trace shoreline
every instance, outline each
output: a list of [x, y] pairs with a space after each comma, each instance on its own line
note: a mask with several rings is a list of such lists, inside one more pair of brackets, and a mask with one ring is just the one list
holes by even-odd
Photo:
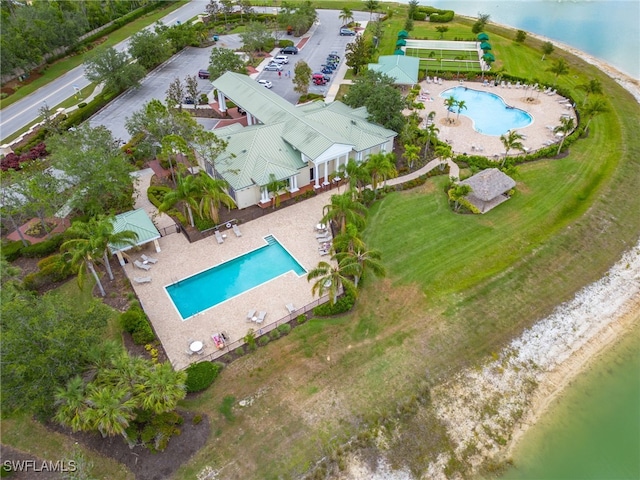
[[511, 438], [507, 445], [504, 453], [505, 459], [510, 459], [519, 445], [527, 431], [535, 425], [554, 405], [563, 396], [566, 389], [581, 375], [585, 373], [606, 353], [621, 342], [624, 337], [635, 329], [640, 321], [640, 292], [636, 292], [635, 296], [625, 305], [617, 318], [601, 334], [590, 340], [582, 347], [556, 368], [546, 373], [542, 378], [532, 396], [527, 414], [520, 421], [513, 430]]

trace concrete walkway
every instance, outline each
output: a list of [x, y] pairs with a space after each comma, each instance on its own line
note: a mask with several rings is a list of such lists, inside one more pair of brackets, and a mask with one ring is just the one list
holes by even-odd
[[449, 177], [452, 179], [459, 179], [460, 171], [459, 166], [451, 160], [444, 162], [439, 158], [435, 158], [420, 169], [403, 176], [387, 180], [386, 184], [391, 186], [401, 184], [417, 178], [427, 173], [445, 163], [449, 166]]

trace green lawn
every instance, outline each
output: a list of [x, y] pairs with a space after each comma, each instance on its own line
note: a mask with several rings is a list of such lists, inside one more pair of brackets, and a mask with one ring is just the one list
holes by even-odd
[[[195, 479], [207, 468], [221, 471], [221, 478], [267, 479], [302, 477], [322, 457], [342, 463], [347, 441], [374, 450], [374, 437], [386, 442], [398, 465], [424, 466], [425, 461], [450, 448], [422, 395], [429, 387], [448, 379], [459, 367], [477, 364], [591, 281], [600, 278], [622, 253], [637, 242], [640, 226], [640, 140], [637, 135], [640, 108], [632, 96], [601, 72], [565, 53], [556, 52], [543, 63], [537, 43], [513, 44], [513, 33], [488, 27], [498, 66], [508, 73], [551, 84], [555, 79], [546, 70], [552, 59], [564, 55], [573, 67], [569, 75], [558, 78], [558, 84], [569, 89], [594, 77], [601, 81], [611, 110], [593, 120], [589, 136], [571, 146], [569, 156], [521, 165], [514, 177], [518, 183], [516, 196], [487, 214], [479, 216], [453, 214], [447, 205], [441, 176], [411, 191], [392, 193], [371, 208], [365, 236], [368, 246], [381, 249], [389, 275], [384, 279], [366, 278], [356, 308], [347, 315], [331, 319], [315, 319], [293, 330], [290, 335], [228, 365], [212, 387], [182, 405], [208, 415], [213, 432], [205, 447], [179, 469], [174, 478]], [[234, 406], [232, 420], [219, 413], [227, 396], [249, 401], [246, 407]], [[397, 15], [389, 32], [401, 29], [404, 19]], [[384, 436], [389, 424], [395, 425], [394, 435]], [[33, 441], [20, 447], [29, 452], [36, 447]], [[580, 101], [583, 93], [576, 91], [575, 98]], [[13, 436], [6, 443], [18, 444]]]

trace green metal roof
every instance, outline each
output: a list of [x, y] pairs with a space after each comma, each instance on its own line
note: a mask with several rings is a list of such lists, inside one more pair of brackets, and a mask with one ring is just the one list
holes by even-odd
[[[137, 209], [117, 215], [116, 215], [113, 223], [114, 233], [130, 230], [137, 234], [137, 239], [136, 246], [142, 245], [162, 237], [144, 209]], [[109, 244], [109, 248], [112, 252], [129, 250], [133, 246], [129, 245]]]
[[339, 102], [325, 103], [315, 102], [295, 107], [282, 98], [246, 76], [231, 72], [227, 72], [213, 82], [214, 87], [220, 89], [225, 96], [264, 123], [243, 127], [237, 124], [215, 130], [217, 136], [228, 142], [227, 150], [215, 160], [216, 169], [229, 183], [233, 189], [238, 190], [255, 185], [267, 185], [272, 173], [278, 181], [287, 178], [306, 166], [302, 154], [313, 161], [336, 144], [352, 145], [355, 150], [359, 151], [379, 145], [396, 136], [395, 132], [367, 121], [368, 113], [364, 107], [353, 109]]
[[378, 71], [385, 74], [394, 79], [394, 84], [411, 85], [418, 83], [418, 76], [420, 59], [416, 57], [400, 55], [389, 55], [387, 56], [380, 56], [377, 64], [368, 64], [369, 70]]

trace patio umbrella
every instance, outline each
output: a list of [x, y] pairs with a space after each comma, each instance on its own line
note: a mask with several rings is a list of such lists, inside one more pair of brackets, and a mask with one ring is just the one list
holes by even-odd
[[483, 55], [483, 59], [486, 61], [490, 61], [491, 62], [495, 61], [495, 58], [493, 54], [487, 52]]
[[398, 32], [398, 38], [403, 38], [405, 39], [409, 37], [409, 33], [405, 30], [402, 30]]
[[491, 50], [492, 49], [491, 45], [487, 42], [486, 41], [481, 43], [480, 48], [485, 51], [487, 50]]
[[399, 39], [396, 43], [396, 47], [405, 46], [406, 46], [406, 41], [403, 39]]
[[477, 37], [478, 40], [483, 41], [489, 40], [489, 36], [486, 33], [482, 32]]
[[399, 49], [397, 49], [394, 53], [394, 55], [405, 55], [405, 52], [403, 50]]

